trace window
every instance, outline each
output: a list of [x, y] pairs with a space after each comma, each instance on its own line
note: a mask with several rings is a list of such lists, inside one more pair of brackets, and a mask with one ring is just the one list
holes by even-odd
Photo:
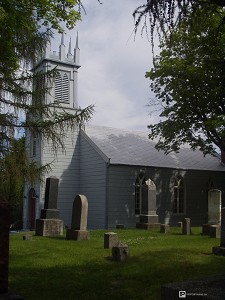
[[44, 102], [45, 96], [45, 76], [41, 73], [36, 73], [34, 79], [34, 90], [35, 92], [33, 96], [33, 102], [37, 104], [37, 103], [41, 103]]
[[69, 78], [68, 73], [64, 72], [59, 72], [56, 74], [55, 81], [55, 101], [57, 102], [61, 102], [68, 103], [70, 99], [69, 98]]
[[30, 155], [31, 157], [35, 157], [37, 153], [36, 154], [37, 150], [37, 139], [35, 135], [32, 135], [31, 140], [30, 147], [31, 145], [30, 150]]
[[174, 191], [174, 198], [173, 213], [177, 214], [181, 214], [184, 213], [184, 182], [182, 177], [180, 177], [175, 179], [174, 188], [173, 193]]
[[137, 214], [137, 215], [141, 213], [142, 196], [142, 193], [143, 187], [145, 184], [146, 178], [145, 180], [144, 174], [142, 171], [137, 178], [135, 184], [135, 214]]

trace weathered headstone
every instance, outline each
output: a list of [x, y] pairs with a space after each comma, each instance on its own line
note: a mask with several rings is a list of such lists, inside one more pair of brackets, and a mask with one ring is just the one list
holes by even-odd
[[88, 206], [88, 202], [86, 196], [82, 195], [77, 195], [74, 200], [73, 207], [72, 216], [71, 229], [67, 229], [66, 236], [67, 240], [88, 240], [89, 238], [89, 231], [87, 230], [87, 226]]
[[112, 259], [116, 261], [122, 262], [128, 259], [129, 255], [129, 249], [127, 244], [120, 242], [119, 242], [114, 246], [112, 248]]
[[160, 232], [162, 233], [166, 233], [170, 232], [170, 225], [168, 224], [161, 224], [160, 228]]
[[44, 208], [44, 209], [41, 210], [41, 218], [36, 220], [36, 235], [43, 236], [52, 236], [63, 235], [63, 221], [59, 219], [59, 211], [57, 208], [58, 186], [59, 179], [55, 177], [50, 177], [46, 179], [45, 199]]
[[118, 237], [117, 233], [111, 232], [107, 232], [109, 233], [105, 233], [104, 236], [104, 246], [105, 250], [107, 248], [111, 248], [116, 245], [118, 241]]
[[221, 219], [221, 191], [216, 189], [212, 189], [214, 190], [209, 190], [208, 195], [208, 223], [213, 225], [216, 224], [220, 223]]
[[158, 223], [158, 216], [156, 213], [156, 187], [154, 183], [151, 179], [148, 179], [145, 186], [143, 186], [142, 195], [142, 204], [141, 209], [140, 222], [136, 224], [136, 228], [145, 229], [158, 228], [159, 230], [160, 226], [160, 223]]
[[224, 206], [221, 210], [221, 233], [220, 246], [216, 246], [212, 248], [212, 250], [213, 254], [218, 255], [220, 255], [225, 256], [225, 208]]
[[220, 238], [221, 236], [221, 226], [219, 225], [210, 225], [210, 237], [215, 238]]
[[191, 222], [190, 218], [184, 218], [182, 222], [182, 234], [185, 235], [190, 235], [191, 233]]
[[222, 192], [220, 190], [216, 189], [213, 189], [208, 191], [208, 223], [202, 225], [202, 234], [205, 235], [210, 235], [210, 226], [220, 224], [221, 218], [221, 196]]
[[32, 240], [32, 235], [30, 234], [27, 234], [23, 235], [23, 240]]

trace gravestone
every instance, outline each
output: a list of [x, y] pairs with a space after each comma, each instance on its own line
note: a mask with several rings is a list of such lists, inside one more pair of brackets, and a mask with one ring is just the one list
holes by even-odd
[[59, 211], [57, 208], [58, 186], [59, 179], [55, 177], [50, 177], [46, 179], [45, 200], [44, 205], [44, 209], [41, 210], [41, 218], [36, 220], [36, 235], [43, 236], [52, 236], [63, 235], [63, 222], [59, 217]]
[[110, 248], [111, 248], [116, 245], [118, 241], [118, 237], [117, 233], [111, 232], [107, 232], [109, 233], [105, 233], [104, 236], [104, 247], [105, 249]]
[[212, 250], [213, 254], [218, 255], [220, 255], [225, 256], [225, 208], [224, 206], [221, 210], [221, 233], [220, 242], [220, 246], [216, 246], [212, 248]]
[[136, 228], [145, 229], [158, 228], [159, 230], [160, 226], [160, 223], [158, 223], [158, 216], [156, 213], [156, 187], [154, 183], [151, 179], [148, 179], [145, 183], [147, 184], [143, 186], [142, 195], [142, 202], [141, 209], [140, 222], [136, 224]]
[[72, 216], [71, 229], [67, 229], [66, 235], [66, 239], [71, 240], [88, 240], [89, 238], [89, 231], [87, 230], [87, 226], [88, 206], [88, 202], [86, 196], [82, 195], [77, 195], [74, 200], [73, 207]]
[[221, 226], [219, 225], [210, 225], [210, 237], [215, 238], [220, 238], [221, 236]]
[[161, 224], [160, 228], [160, 232], [162, 233], [166, 233], [170, 232], [170, 225], [168, 224]]
[[128, 245], [123, 243], [119, 241], [117, 244], [112, 247], [112, 259], [116, 261], [122, 262], [127, 260], [129, 256], [129, 250]]
[[30, 234], [27, 234], [23, 235], [23, 240], [32, 240], [32, 235]]
[[216, 224], [220, 223], [221, 219], [221, 191], [216, 189], [212, 189], [214, 190], [209, 190], [208, 195], [208, 223], [213, 225]]
[[213, 189], [208, 191], [208, 223], [202, 225], [202, 234], [205, 235], [210, 235], [210, 226], [220, 224], [221, 218], [221, 196], [222, 192], [220, 190], [216, 189]]
[[184, 218], [182, 222], [182, 234], [185, 235], [190, 235], [191, 233], [191, 219], [189, 218]]

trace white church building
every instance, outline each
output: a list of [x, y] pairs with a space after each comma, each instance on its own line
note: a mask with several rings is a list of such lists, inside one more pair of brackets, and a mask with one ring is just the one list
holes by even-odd
[[[70, 226], [71, 220], [73, 200], [77, 194], [84, 194], [88, 200], [88, 229], [100, 229], [115, 228], [117, 224], [122, 224], [127, 228], [135, 227], [138, 221], [141, 208], [142, 194], [142, 188], [149, 177], [156, 184], [157, 204], [157, 213], [159, 217], [159, 222], [175, 225], [185, 217], [191, 218], [192, 224], [200, 226], [208, 220], [208, 190], [215, 189], [222, 191], [222, 202], [225, 188], [225, 168], [218, 157], [208, 155], [204, 157], [201, 151], [192, 151], [188, 147], [181, 149], [179, 153], [171, 153], [167, 155], [155, 149], [155, 143], [149, 140], [146, 133], [136, 132], [100, 126], [85, 126], [68, 131], [64, 139], [65, 145], [65, 150], [54, 153], [49, 144], [27, 132], [26, 137], [26, 146], [30, 159], [35, 161], [41, 165], [51, 163], [52, 170], [45, 177], [55, 176], [59, 178], [58, 201], [58, 208], [65, 225]], [[59, 53], [51, 52], [50, 48], [46, 50], [45, 56], [34, 67], [34, 72], [50, 70], [57, 68], [58, 74], [49, 94], [45, 98], [46, 103], [59, 102], [64, 111], [74, 111], [78, 109], [77, 92], [77, 83], [80, 51], [77, 39], [75, 48], [72, 54], [70, 43], [66, 54], [63, 38], [59, 47]], [[33, 186], [26, 184], [24, 194], [23, 219], [23, 227], [27, 229], [35, 229], [35, 219], [40, 218], [40, 212], [44, 205], [45, 178], [42, 182], [37, 182]]]

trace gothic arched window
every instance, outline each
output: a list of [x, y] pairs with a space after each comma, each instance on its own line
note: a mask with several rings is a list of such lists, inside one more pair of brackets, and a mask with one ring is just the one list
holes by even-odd
[[37, 151], [37, 140], [36, 135], [32, 134], [30, 140], [30, 157], [36, 157]]
[[177, 177], [175, 180], [173, 190], [174, 196], [173, 209], [173, 213], [177, 214], [181, 214], [184, 213], [184, 203], [185, 199], [184, 194], [184, 181], [182, 177]]
[[137, 214], [137, 215], [141, 213], [142, 196], [142, 193], [143, 187], [145, 184], [145, 182], [146, 180], [143, 172], [141, 172], [137, 178], [135, 182], [135, 214]]
[[69, 77], [67, 72], [63, 72], [61, 71], [57, 72], [55, 79], [55, 101], [57, 102], [61, 102], [68, 103], [70, 99], [69, 98]]

